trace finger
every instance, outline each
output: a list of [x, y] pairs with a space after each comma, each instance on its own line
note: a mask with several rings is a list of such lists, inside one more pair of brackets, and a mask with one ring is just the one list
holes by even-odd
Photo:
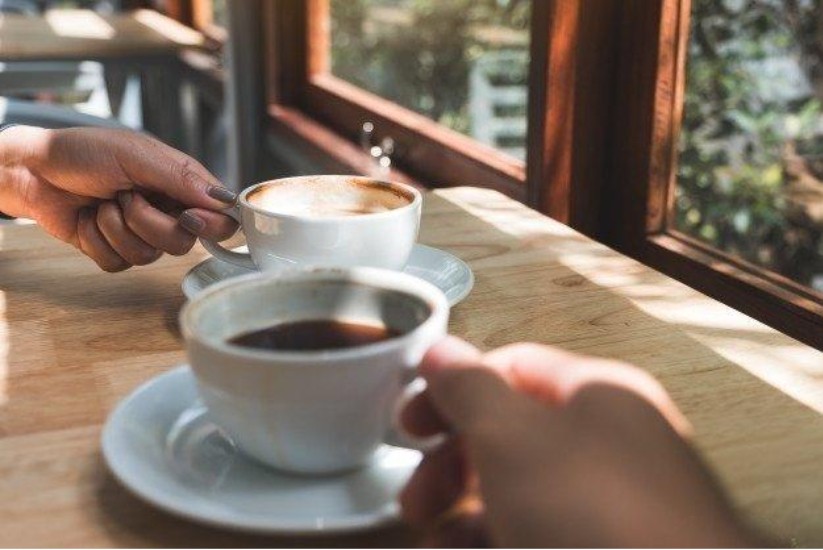
[[177, 220], [173, 217], [160, 211], [149, 203], [140, 193], [132, 192], [119, 192], [118, 199], [126, 224], [137, 236], [150, 245], [160, 250], [176, 256], [182, 255], [188, 252], [196, 242], [196, 237], [178, 225]]
[[77, 231], [80, 248], [84, 253], [97, 263], [100, 268], [108, 272], [118, 272], [126, 269], [131, 266], [120, 256], [111, 247], [98, 228], [95, 222], [95, 214], [93, 209], [89, 208], [83, 208], [78, 215], [78, 227]]
[[421, 374], [429, 373], [458, 364], [470, 364], [479, 362], [482, 357], [482, 353], [478, 349], [467, 342], [457, 337], [449, 335], [447, 336], [437, 344], [428, 350], [421, 363], [420, 368]]
[[458, 440], [454, 438], [449, 440], [432, 452], [426, 455], [401, 493], [399, 499], [404, 519], [412, 525], [425, 526], [431, 523], [451, 508], [466, 491], [467, 469], [461, 446]]
[[648, 373], [631, 365], [617, 361], [582, 356], [547, 346], [527, 343], [506, 346], [490, 352], [484, 356], [483, 363], [499, 372], [512, 387], [548, 403], [556, 404], [565, 402], [585, 388], [594, 385], [605, 385], [624, 389], [643, 398], [657, 408], [675, 429], [684, 436], [692, 431], [690, 424], [676, 406], [661, 384]]
[[115, 149], [118, 161], [128, 179], [142, 188], [167, 195], [189, 207], [197, 207], [214, 210], [218, 210], [234, 203], [237, 195], [227, 189], [204, 167], [194, 159], [158, 141], [140, 134], [126, 133]]
[[178, 219], [179, 225], [193, 234], [210, 240], [221, 241], [229, 238], [236, 232], [238, 225], [234, 219], [227, 215], [216, 212], [198, 208], [185, 210]]
[[[419, 367], [420, 374], [426, 379], [428, 399], [444, 423], [459, 433], [471, 435], [498, 427], [499, 421], [510, 413], [516, 397], [500, 374], [482, 365], [480, 352], [470, 345], [456, 338], [450, 337], [431, 349]], [[418, 413], [421, 417], [425, 416], [432, 417], [425, 413]], [[425, 406], [418, 401], [415, 406]]]
[[406, 403], [405, 407], [401, 410], [399, 419], [403, 430], [413, 437], [417, 437], [424, 438], [434, 436], [446, 432], [448, 427], [432, 403], [429, 396], [426, 391], [424, 391], [415, 395]]
[[453, 367], [425, 374], [429, 399], [445, 423], [455, 432], [465, 436], [472, 442], [486, 441], [495, 439], [506, 431], [508, 422], [519, 414], [519, 401], [524, 398], [514, 393], [503, 378], [496, 372], [479, 364], [471, 365], [454, 364]]
[[[400, 419], [403, 429], [413, 436], [422, 437], [428, 437], [446, 431], [447, 426], [431, 402], [428, 393], [424, 391], [411, 398], [401, 412]], [[463, 340], [452, 336], [448, 336], [428, 351], [421, 363], [419, 369], [421, 373], [433, 372], [439, 369], [445, 368], [449, 365], [468, 364], [479, 361], [481, 352]]]
[[529, 343], [519, 343], [504, 346], [487, 353], [483, 358], [483, 363], [498, 372], [515, 388], [551, 404], [557, 404], [563, 401], [572, 387], [571, 380], [579, 375], [581, 356], [557, 348]]
[[126, 224], [120, 207], [115, 202], [107, 201], [100, 204], [97, 210], [96, 223], [102, 234], [117, 254], [127, 262], [133, 265], [145, 265], [157, 260], [163, 253], [151, 246], [130, 230]]

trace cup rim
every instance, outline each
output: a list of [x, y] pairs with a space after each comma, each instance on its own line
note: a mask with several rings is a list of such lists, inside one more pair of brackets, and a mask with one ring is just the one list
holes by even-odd
[[[308, 175], [277, 178], [256, 183], [246, 188], [238, 195], [237, 204], [265, 216], [295, 220], [308, 223], [339, 223], [343, 221], [350, 223], [395, 215], [416, 207], [422, 203], [422, 195], [419, 190], [408, 184], [364, 176], [340, 174], [322, 174], [320, 175]], [[319, 178], [342, 178], [346, 179], [357, 178], [394, 187], [410, 193], [413, 197], [412, 201], [405, 205], [385, 211], [348, 216], [334, 216], [312, 217], [304, 215], [274, 212], [258, 207], [248, 202], [247, 196], [260, 187], [277, 182], [305, 179], [317, 179]]]
[[[296, 270], [285, 273], [252, 273], [215, 284], [185, 303], [179, 315], [179, 324], [184, 341], [196, 341], [201, 345], [213, 351], [249, 359], [296, 363], [312, 363], [324, 367], [322, 360], [343, 360], [369, 357], [404, 347], [419, 334], [445, 321], [450, 309], [447, 299], [441, 290], [428, 282], [414, 276], [387, 269], [359, 267], [355, 268], [317, 268], [306, 270]], [[430, 315], [415, 328], [405, 334], [374, 343], [343, 349], [309, 351], [289, 351], [265, 350], [233, 345], [221, 340], [206, 338], [195, 329], [197, 311], [203, 303], [236, 287], [250, 285], [286, 284], [307, 281], [347, 281], [406, 293], [422, 299], [430, 308]]]

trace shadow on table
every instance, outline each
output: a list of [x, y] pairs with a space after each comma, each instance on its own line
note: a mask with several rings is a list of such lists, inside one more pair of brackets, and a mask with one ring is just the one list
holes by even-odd
[[348, 535], [330, 535], [281, 537], [256, 535], [213, 528], [185, 520], [158, 510], [133, 496], [108, 473], [101, 457], [97, 456], [98, 469], [103, 473], [96, 492], [97, 510], [101, 524], [109, 533], [109, 537], [122, 546], [145, 546], [154, 545], [162, 547], [289, 547], [293, 548], [348, 547], [417, 546], [418, 540], [410, 530], [400, 525], [363, 533]]
[[169, 264], [170, 269], [157, 269], [155, 265], [147, 269], [136, 267], [122, 273], [110, 274], [101, 272], [92, 261], [80, 255], [69, 263], [50, 262], [48, 257], [40, 259], [27, 250], [3, 251], [0, 261], [0, 290], [6, 293], [6, 297], [29, 297], [28, 303], [36, 301], [46, 308], [71, 307], [74, 314], [82, 314], [88, 311], [114, 310], [128, 314], [133, 311], [148, 311], [166, 303], [182, 304], [183, 297], [176, 269], [171, 268], [170, 262], [180, 261], [169, 257], [160, 260], [160, 265]]

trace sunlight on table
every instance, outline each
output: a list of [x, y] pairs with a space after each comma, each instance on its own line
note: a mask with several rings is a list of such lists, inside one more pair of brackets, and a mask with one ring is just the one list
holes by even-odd
[[142, 24], [168, 39], [182, 45], [195, 46], [202, 45], [203, 41], [202, 35], [198, 32], [162, 15], [155, 11], [151, 10], [140, 10], [135, 13], [134, 18]]
[[115, 29], [104, 19], [95, 13], [87, 10], [61, 10], [49, 10], [45, 15], [45, 19], [55, 34], [62, 37], [110, 40], [116, 35]]
[[489, 208], [489, 202], [495, 199], [468, 188], [452, 191], [446, 199], [503, 233], [527, 242], [542, 243], [528, 253], [535, 257], [550, 257], [590, 282], [628, 300], [643, 313], [676, 327], [693, 340], [696, 346], [703, 345], [774, 388], [823, 415], [823, 385], [819, 381], [823, 374], [823, 353], [801, 343], [744, 314], [706, 296], [685, 285], [585, 237], [564, 225], [547, 219], [534, 211], [522, 212], [514, 206]]

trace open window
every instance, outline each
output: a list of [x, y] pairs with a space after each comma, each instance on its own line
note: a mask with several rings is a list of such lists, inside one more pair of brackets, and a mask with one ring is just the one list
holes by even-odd
[[[327, 156], [336, 157], [339, 164], [361, 172], [369, 170], [369, 148], [391, 142], [392, 166], [425, 186], [472, 185], [495, 188], [586, 231], [593, 230], [595, 217], [586, 209], [589, 191], [605, 170], [603, 162], [590, 163], [589, 152], [600, 151], [607, 132], [597, 122], [609, 102], [601, 91], [611, 71], [599, 71], [598, 63], [605, 64], [612, 32], [606, 23], [616, 10], [615, 3], [587, 3], [580, 0], [553, 1], [499, 0], [432, 2], [425, 0], [267, 0], [264, 30], [267, 36], [266, 58], [269, 66], [269, 109], [275, 128], [319, 145]], [[571, 189], [572, 178], [584, 183], [580, 197]], [[586, 143], [586, 155], [573, 154], [574, 143]], [[590, 24], [584, 13], [595, 14], [594, 24]]]
[[823, 349], [823, 193], [822, 59], [819, 52], [821, 9], [814, 3], [777, 0], [682, 0], [599, 2], [580, 0], [488, 0], [437, 2], [426, 0], [260, 0], [269, 131], [322, 163], [323, 171], [379, 172], [387, 156], [392, 177], [429, 187], [467, 185], [495, 188], [807, 343]]
[[823, 36], [815, 22], [821, 20], [823, 9], [817, 3], [752, 1], [667, 0], [657, 3], [627, 1], [621, 22], [625, 37], [620, 41], [615, 118], [612, 132], [614, 177], [606, 198], [612, 206], [604, 215], [603, 239], [703, 291], [807, 343], [823, 348], [823, 173], [822, 60], [818, 45]]

